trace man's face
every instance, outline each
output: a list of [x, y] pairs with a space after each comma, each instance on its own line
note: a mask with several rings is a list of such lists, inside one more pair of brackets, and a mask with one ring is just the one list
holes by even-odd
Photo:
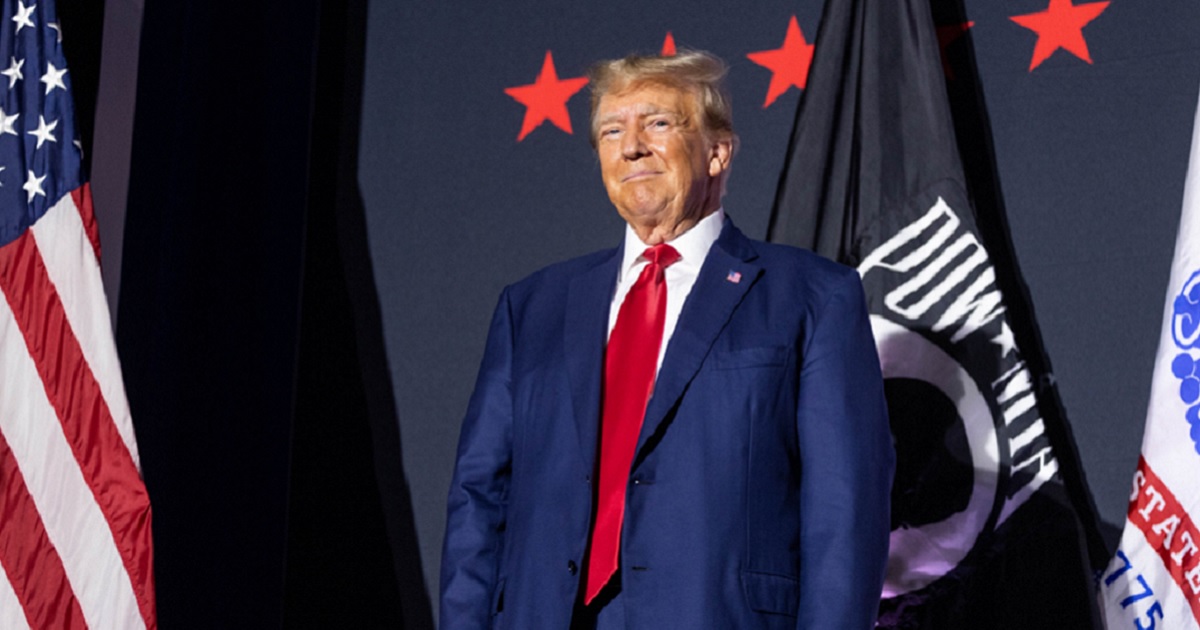
[[612, 203], [644, 242], [651, 245], [670, 240], [694, 226], [699, 220], [720, 207], [720, 175], [728, 167], [732, 143], [725, 139], [710, 139], [702, 132], [693, 93], [658, 84], [644, 84], [601, 97], [597, 110], [597, 147], [603, 180]]

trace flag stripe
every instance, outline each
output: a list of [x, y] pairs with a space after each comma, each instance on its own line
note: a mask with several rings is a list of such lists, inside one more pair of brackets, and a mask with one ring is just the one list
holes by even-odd
[[85, 187], [61, 198], [31, 229], [51, 283], [56, 288], [70, 328], [78, 341], [85, 360], [98, 384], [116, 427], [135, 465], [140, 467], [133, 427], [121, 377], [120, 366], [111, 327], [107, 299], [103, 290], [100, 268], [90, 242], [84, 208], [90, 208], [90, 194]]
[[25, 615], [24, 610], [3, 571], [0, 566], [0, 628], [12, 630], [31, 630]]
[[38, 511], [26, 487], [24, 478], [2, 432], [0, 432], [0, 478], [4, 485], [0, 492], [0, 536], [0, 563], [8, 577], [6, 590], [19, 602], [18, 610], [23, 610], [29, 626], [38, 628], [73, 629], [87, 628], [82, 612], [65, 573], [61, 559], [47, 536]]
[[92, 247], [94, 260], [99, 264], [102, 259], [98, 223], [93, 208], [89, 182], [85, 182], [82, 186], [70, 192], [70, 196], [78, 210], [82, 226]]
[[57, 413], [59, 424], [69, 446], [66, 462], [76, 462], [102, 513], [128, 575], [122, 582], [132, 587], [145, 625], [153, 626], [154, 610], [151, 576], [150, 519], [148, 498], [132, 457], [116, 428], [65, 315], [62, 304], [44, 266], [32, 234], [28, 232], [0, 250], [0, 288], [4, 291], [50, 401]]
[[[15, 461], [20, 463], [27, 490], [40, 514], [47, 536], [57, 551], [85, 618], [91, 627], [138, 628], [142, 623], [133, 593], [127, 580], [120, 579], [124, 569], [105, 520], [79, 469], [52, 407], [8, 302], [0, 300], [0, 346], [8, 350], [0, 354], [0, 379], [5, 391], [21, 394], [0, 396], [0, 426]], [[118, 616], [123, 609], [127, 614]]]

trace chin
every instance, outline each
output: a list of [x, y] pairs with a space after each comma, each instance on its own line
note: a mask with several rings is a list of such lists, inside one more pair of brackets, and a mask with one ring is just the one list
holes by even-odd
[[660, 209], [634, 209], [622, 215], [626, 221], [636, 226], [641, 226], [647, 229], [651, 229], [669, 221], [669, 214]]

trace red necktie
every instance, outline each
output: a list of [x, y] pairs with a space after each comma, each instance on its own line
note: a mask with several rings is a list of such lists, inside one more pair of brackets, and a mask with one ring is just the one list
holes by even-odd
[[625, 507], [625, 499], [631, 464], [648, 402], [654, 384], [665, 319], [667, 288], [664, 275], [665, 268], [681, 257], [670, 245], [660, 244], [645, 250], [643, 257], [650, 260], [624, 299], [606, 349], [602, 405], [601, 438], [599, 452], [597, 510], [588, 563], [585, 604], [593, 600], [615, 572], [618, 565], [620, 539]]

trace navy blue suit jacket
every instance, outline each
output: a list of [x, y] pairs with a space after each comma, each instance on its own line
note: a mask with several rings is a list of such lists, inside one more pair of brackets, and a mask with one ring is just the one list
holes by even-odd
[[[894, 460], [879, 365], [857, 273], [799, 249], [749, 240], [728, 221], [708, 255], [671, 338], [646, 413], [630, 475], [619, 568], [629, 628], [872, 628], [883, 577], [889, 533], [889, 499]], [[449, 500], [441, 579], [441, 625], [444, 629], [473, 628], [567, 629], [581, 584], [589, 536], [607, 321], [622, 252], [618, 248], [553, 265], [506, 289], [496, 309], [476, 387], [463, 425]]]

